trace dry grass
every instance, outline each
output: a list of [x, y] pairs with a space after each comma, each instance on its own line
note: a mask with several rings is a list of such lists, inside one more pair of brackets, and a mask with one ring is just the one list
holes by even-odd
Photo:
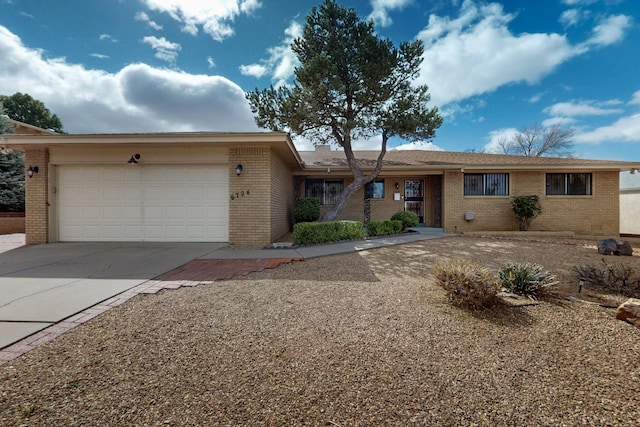
[[[137, 297], [0, 368], [0, 425], [98, 426], [109, 425], [312, 425], [316, 426], [445, 425], [550, 425], [637, 425], [637, 411], [640, 401], [637, 385], [640, 375], [640, 330], [613, 318], [615, 310], [595, 304], [568, 302], [559, 296], [577, 291], [577, 284], [568, 282], [574, 264], [599, 262], [594, 242], [566, 241], [534, 241], [459, 237], [427, 241], [345, 255], [315, 259], [211, 285]], [[449, 305], [444, 290], [434, 284], [429, 274], [436, 259], [462, 257], [496, 270], [508, 262], [538, 262], [562, 281], [554, 296], [535, 306], [517, 307], [499, 306], [490, 310], [473, 312]], [[622, 299], [585, 290], [579, 296], [613, 305]], [[640, 267], [638, 253], [634, 256], [607, 259]]]

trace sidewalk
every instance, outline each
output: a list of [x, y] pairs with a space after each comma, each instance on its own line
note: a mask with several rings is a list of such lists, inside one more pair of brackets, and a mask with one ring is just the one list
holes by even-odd
[[449, 234], [442, 232], [425, 229], [429, 231], [421, 231], [392, 236], [359, 240], [328, 244], [322, 244], [299, 247], [287, 248], [273, 248], [240, 250], [225, 248], [219, 249], [201, 258], [203, 259], [222, 259], [285, 258], [307, 259], [338, 254], [355, 252], [389, 246], [432, 239], [455, 236], [457, 234]]

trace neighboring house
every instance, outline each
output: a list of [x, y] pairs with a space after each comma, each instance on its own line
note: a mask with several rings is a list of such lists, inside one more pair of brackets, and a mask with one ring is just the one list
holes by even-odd
[[53, 131], [48, 130], [35, 126], [12, 119], [8, 118], [9, 122], [13, 125], [14, 130], [14, 134], [20, 134], [41, 135], [56, 135], [57, 133]]
[[[323, 212], [327, 210], [340, 192], [352, 179], [343, 152], [330, 150], [324, 145], [311, 152], [297, 152], [287, 133], [192, 133], [65, 135], [3, 135], [0, 145], [25, 151], [25, 165], [39, 168], [26, 182], [26, 231], [28, 244], [64, 241], [185, 241], [228, 242], [238, 245], [270, 244], [291, 230], [294, 200], [298, 197], [320, 196]], [[541, 198], [543, 214], [532, 223], [531, 230], [560, 230], [592, 235], [618, 235], [620, 230], [619, 172], [640, 167], [640, 163], [557, 158], [544, 158], [413, 150], [387, 152], [380, 178], [353, 195], [340, 218], [364, 221], [390, 218], [393, 213], [404, 210], [416, 212], [425, 226], [441, 228], [448, 232], [518, 230], [510, 205], [512, 196], [536, 194]], [[361, 150], [355, 153], [365, 170], [373, 169], [378, 152]]]
[[640, 175], [639, 170], [635, 169], [630, 172], [623, 172], [620, 176], [620, 234], [640, 235]]

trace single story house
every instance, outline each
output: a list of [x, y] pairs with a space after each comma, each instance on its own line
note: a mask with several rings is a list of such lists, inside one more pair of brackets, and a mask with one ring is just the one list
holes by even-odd
[[[286, 133], [198, 133], [106, 134], [0, 134], [0, 146], [25, 151], [26, 187], [26, 242], [30, 244], [64, 241], [166, 241], [227, 242], [237, 245], [266, 245], [292, 230], [294, 201], [300, 197], [319, 196], [323, 212], [331, 206], [340, 192], [353, 179], [343, 153], [321, 145], [314, 151], [297, 151]], [[532, 223], [531, 230], [573, 231], [580, 234], [617, 236], [620, 232], [619, 174], [623, 171], [640, 168], [640, 163], [560, 158], [544, 158], [422, 150], [392, 151], [386, 153], [382, 172], [376, 180], [353, 196], [342, 213], [340, 218], [364, 221], [390, 218], [393, 213], [404, 210], [416, 212], [425, 226], [439, 228], [449, 232], [518, 230], [510, 205], [512, 195], [540, 195], [544, 213]], [[356, 151], [356, 155], [364, 170], [372, 170], [378, 153], [374, 151]]]

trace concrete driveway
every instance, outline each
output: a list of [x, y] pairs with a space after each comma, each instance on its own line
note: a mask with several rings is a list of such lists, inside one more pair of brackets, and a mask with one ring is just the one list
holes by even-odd
[[20, 247], [0, 253], [0, 349], [81, 311], [190, 261], [207, 255], [225, 245], [212, 243], [60, 243]]

